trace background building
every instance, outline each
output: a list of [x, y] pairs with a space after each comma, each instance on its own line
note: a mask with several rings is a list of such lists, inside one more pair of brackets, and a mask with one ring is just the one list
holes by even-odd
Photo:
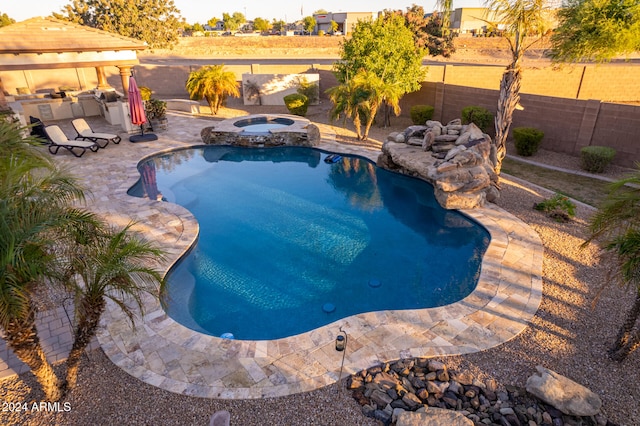
[[372, 12], [342, 12], [338, 13], [314, 14], [313, 16], [316, 21], [316, 26], [314, 32], [316, 33], [321, 30], [327, 33], [332, 33], [331, 22], [333, 21], [337, 23], [337, 32], [339, 32], [343, 35], [346, 35], [352, 32], [353, 28], [359, 20], [372, 20], [375, 18], [376, 14]]

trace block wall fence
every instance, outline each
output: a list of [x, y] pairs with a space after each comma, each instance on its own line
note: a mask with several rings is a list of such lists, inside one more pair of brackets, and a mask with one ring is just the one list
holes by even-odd
[[[610, 146], [618, 151], [614, 163], [631, 168], [640, 160], [640, 66], [623, 63], [601, 65], [568, 65], [558, 68], [550, 66], [537, 68], [524, 67], [521, 95], [522, 111], [515, 111], [512, 127], [526, 126], [538, 128], [545, 133], [542, 147], [553, 151], [579, 155], [581, 147], [592, 145]], [[419, 104], [435, 106], [435, 119], [445, 122], [460, 117], [462, 108], [472, 105], [482, 106], [495, 113], [500, 80], [505, 67], [501, 65], [467, 65], [437, 64], [428, 66], [424, 83], [418, 92], [405, 95], [401, 102], [402, 114], [408, 116], [411, 106]], [[33, 93], [38, 89], [67, 86], [90, 89], [98, 85], [94, 69], [69, 69], [33, 71], [13, 71], [0, 73], [5, 89], [10, 93], [16, 93], [16, 87], [29, 87]], [[150, 87], [158, 98], [189, 98], [184, 86], [190, 72], [200, 67], [195, 65], [137, 65], [134, 70], [138, 85]], [[309, 64], [295, 65], [226, 65], [226, 69], [234, 72], [241, 83], [243, 73], [284, 74], [312, 72], [320, 74], [320, 92], [322, 96], [327, 89], [337, 84], [331, 65]], [[108, 83], [121, 90], [119, 71], [115, 66], [106, 69]]]

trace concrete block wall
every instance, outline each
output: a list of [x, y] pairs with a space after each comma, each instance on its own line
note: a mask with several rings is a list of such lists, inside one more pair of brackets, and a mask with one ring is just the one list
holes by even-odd
[[622, 101], [626, 102], [631, 101], [640, 101], [640, 67], [637, 65], [612, 64], [607, 66], [603, 65], [598, 66], [594, 65], [585, 66], [584, 75], [578, 97], [580, 99], [598, 99], [609, 102]]
[[610, 103], [601, 103], [594, 130], [591, 136], [589, 145], [602, 145], [609, 146], [615, 149], [617, 153], [615, 158], [614, 163], [629, 167], [634, 167], [637, 162], [640, 162], [640, 106], [629, 105]]

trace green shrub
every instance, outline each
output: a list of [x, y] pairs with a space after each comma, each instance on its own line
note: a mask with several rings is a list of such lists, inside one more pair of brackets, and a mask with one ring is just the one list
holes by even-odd
[[545, 212], [551, 217], [560, 222], [564, 222], [568, 221], [575, 216], [575, 204], [566, 196], [559, 194], [555, 194], [553, 197], [545, 200], [540, 203], [534, 204], [534, 209]]
[[473, 123], [479, 128], [484, 131], [488, 129], [491, 124], [493, 120], [493, 115], [490, 111], [483, 107], [477, 106], [469, 106], [462, 109], [461, 119], [463, 124]]
[[321, 37], [325, 35], [325, 31], [323, 30], [318, 30], [317, 35], [317, 36]]
[[410, 116], [413, 124], [418, 125], [425, 125], [426, 121], [431, 120], [433, 116], [435, 110], [433, 106], [425, 105], [415, 105], [410, 108]]
[[530, 156], [536, 153], [544, 136], [543, 132], [537, 129], [529, 127], [517, 127], [513, 129], [514, 144], [517, 154], [523, 156]]
[[297, 93], [304, 95], [308, 98], [308, 104], [315, 104], [319, 99], [319, 87], [317, 83], [313, 82], [309, 82], [306, 77], [303, 76], [298, 78], [298, 86]]
[[301, 116], [305, 116], [307, 112], [308, 104], [308, 100], [307, 96], [297, 93], [284, 96], [284, 101], [287, 108], [291, 114]]
[[597, 173], [602, 173], [606, 168], [608, 164], [612, 161], [616, 154], [616, 152], [613, 148], [602, 146], [589, 146], [581, 148], [581, 167], [588, 172]]

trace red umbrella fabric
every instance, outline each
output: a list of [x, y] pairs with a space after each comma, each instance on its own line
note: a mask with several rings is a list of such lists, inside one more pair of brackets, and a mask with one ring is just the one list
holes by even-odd
[[145, 115], [143, 101], [142, 103], [141, 95], [134, 77], [131, 75], [129, 82], [128, 99], [129, 97], [129, 106], [131, 121], [132, 125], [140, 125], [144, 124], [147, 120]]

